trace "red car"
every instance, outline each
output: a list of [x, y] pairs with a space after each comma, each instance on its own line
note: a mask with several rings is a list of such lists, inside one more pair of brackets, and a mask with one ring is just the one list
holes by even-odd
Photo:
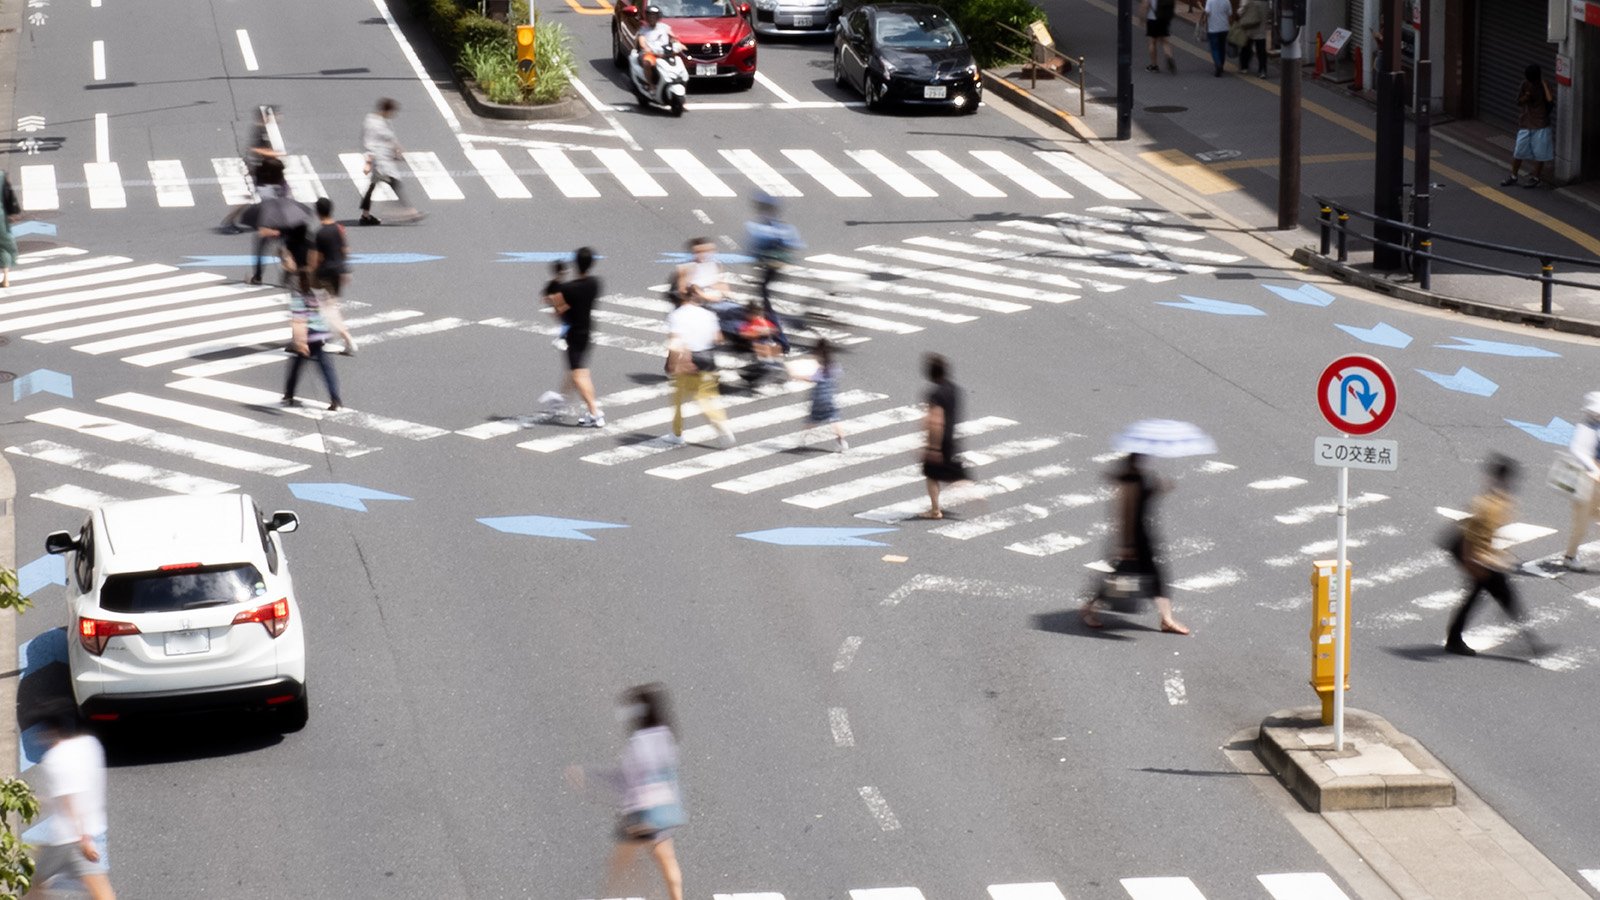
[[[748, 20], [750, 10], [748, 2], [729, 0], [656, 0], [655, 5], [661, 9], [663, 21], [686, 48], [686, 64], [692, 81], [731, 81], [741, 88], [748, 89], [753, 85], [756, 71], [756, 36]], [[616, 6], [612, 22], [613, 58], [618, 68], [626, 68], [630, 54], [637, 45], [636, 36], [641, 24], [642, 8], [631, 4]]]

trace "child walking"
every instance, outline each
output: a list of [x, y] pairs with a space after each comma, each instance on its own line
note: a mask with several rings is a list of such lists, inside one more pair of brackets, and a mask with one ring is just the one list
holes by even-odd
[[831, 425], [835, 438], [833, 448], [835, 452], [842, 452], [848, 448], [836, 401], [837, 385], [840, 371], [829, 342], [825, 339], [819, 339], [815, 347], [816, 369], [806, 377], [813, 383], [808, 424], [814, 428], [827, 424]]

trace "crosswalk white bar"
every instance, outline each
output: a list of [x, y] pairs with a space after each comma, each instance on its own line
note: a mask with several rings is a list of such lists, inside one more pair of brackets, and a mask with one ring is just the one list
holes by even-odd
[[846, 153], [898, 194], [910, 198], [938, 197], [937, 192], [879, 151], [873, 150], [853, 150]]
[[[828, 258], [837, 265], [858, 267], [866, 271], [873, 271], [983, 292], [1050, 303], [1062, 303], [1080, 299], [1077, 294], [1064, 294], [962, 275], [946, 271], [955, 261], [947, 257], [934, 257], [936, 268], [921, 269], [887, 264], [876, 264], [857, 259], [829, 254]], [[867, 246], [857, 251], [898, 258], [906, 258], [911, 251], [893, 246]]]
[[[670, 393], [674, 389], [669, 382], [627, 389], [597, 398], [598, 404], [605, 410], [658, 399]], [[504, 416], [473, 426], [456, 430], [455, 434], [480, 440], [487, 440], [518, 432], [525, 427], [524, 416]]]
[[[1030, 309], [1029, 305], [985, 297], [979, 297], [943, 289], [937, 289], [895, 281], [891, 282], [872, 279], [862, 271], [853, 271], [795, 266], [784, 270], [787, 276], [844, 285], [846, 289], [853, 292], [866, 291], [911, 297], [990, 312], [1006, 314]], [[832, 260], [848, 258], [821, 254], [806, 260], [826, 265]]]
[[826, 304], [841, 305], [931, 320], [949, 324], [959, 324], [976, 320], [976, 316], [963, 313], [956, 313], [894, 301], [855, 296], [851, 289], [854, 285], [842, 287], [836, 290], [824, 290], [792, 281], [779, 279], [773, 282], [768, 289], [775, 293], [794, 296]]
[[[823, 424], [808, 429], [701, 455], [696, 457], [647, 470], [648, 474], [673, 480], [679, 480], [731, 467], [811, 445], [819, 439], [832, 440], [832, 428]], [[848, 437], [876, 429], [916, 421], [924, 414], [919, 407], [907, 406], [877, 412], [840, 422], [841, 428]]]
[[1147, 877], [1121, 879], [1121, 885], [1133, 900], [1205, 900], [1204, 896], [1188, 877]]
[[19, 267], [37, 263], [47, 260], [61, 257], [80, 256], [85, 255], [89, 252], [83, 248], [67, 247], [63, 246], [28, 252], [18, 255], [15, 265]]
[[1600, 891], [1600, 868], [1595, 869], [1586, 869], [1580, 870], [1579, 874], [1593, 886], [1598, 891]]
[[[562, 429], [568, 433], [533, 439], [518, 444], [518, 448], [544, 453], [548, 453], [567, 448], [604, 435], [658, 428], [671, 422], [673, 415], [671, 405], [664, 405], [655, 409], [641, 412], [610, 422], [606, 429]], [[768, 398], [761, 396], [724, 396], [720, 404], [725, 411], [740, 406]], [[798, 389], [791, 385], [790, 390]]]
[[1070, 199], [1073, 195], [1034, 172], [1001, 151], [987, 150], [968, 151], [976, 158], [1019, 186], [1040, 198], [1047, 199]]
[[[1021, 220], [1001, 222], [999, 226], [1016, 231], [1024, 231], [1051, 238], [1082, 248], [1087, 242], [1129, 250], [1137, 257], [1148, 259], [1163, 259], [1173, 257], [1207, 263], [1233, 264], [1244, 259], [1240, 255], [1190, 246], [1196, 240], [1195, 236], [1171, 230], [1117, 225], [1090, 217], [1068, 216], [1052, 216], [1060, 225]], [[1180, 262], [1166, 260], [1174, 271], [1190, 271], [1204, 274], [1215, 270], [1209, 267], [1183, 268]], [[1186, 235], [1175, 243], [1161, 243], [1173, 241], [1176, 234]]]
[[[1040, 261], [1052, 262], [1058, 266], [1098, 274], [1110, 274], [1114, 277], [1141, 279], [1151, 283], [1170, 282], [1176, 275], [1163, 273], [1212, 274], [1217, 269], [1210, 265], [1180, 262], [1167, 259], [1168, 255], [1183, 255], [1189, 248], [1175, 248], [1146, 242], [1138, 253], [1109, 251], [1101, 247], [1063, 240], [1050, 240], [1026, 236], [1009, 231], [980, 230], [969, 236], [974, 239], [994, 242], [1011, 251], [1025, 248], [1045, 252]], [[1093, 262], [1070, 262], [1057, 257], [1066, 257]], [[1122, 268], [1103, 266], [1108, 262], [1120, 263]], [[1089, 237], [1097, 244], [1104, 242], [1095, 237]]]
[[781, 151], [783, 155], [792, 161], [834, 195], [841, 198], [863, 198], [871, 196], [870, 192], [835, 166], [816, 151], [803, 149], [786, 149]]
[[214, 334], [259, 326], [282, 321], [284, 334], [288, 334], [289, 328], [286, 312], [282, 310], [272, 311], [151, 330], [140, 334], [128, 335], [72, 346], [77, 351], [96, 355], [209, 334]]
[[971, 518], [944, 524], [930, 530], [935, 533], [958, 540], [966, 540], [998, 532], [1020, 525], [1042, 520], [1057, 512], [1089, 506], [1110, 499], [1111, 489], [1103, 488], [1093, 493], [1082, 493], [1072, 492], [1060, 494], [1041, 501], [1026, 503]]
[[[1080, 247], [1047, 250], [1042, 253], [1015, 246], [1021, 241], [1007, 242], [1004, 247], [924, 236], [907, 239], [907, 243], [936, 250], [969, 255], [1002, 262], [1046, 267], [1075, 273], [1080, 277], [1096, 275], [1085, 280], [1102, 292], [1121, 290], [1125, 285], [1100, 281], [1098, 277], [1153, 283], [1172, 281], [1176, 276], [1149, 271], [1153, 268], [1160, 270], [1173, 269], [1177, 265], [1150, 257], [1151, 266], [1145, 266], [1142, 262], [1124, 259], [1124, 266], [1108, 266], [1095, 263], [1059, 259], [1059, 255], [1076, 256], [1099, 260], [1117, 259], [1128, 254], [1109, 254], [1102, 250]], [[994, 232], [982, 232], [985, 236], [999, 234]], [[1209, 272], [1215, 269], [1202, 267]], [[1033, 270], [1021, 269], [1025, 273]]]
[[[736, 435], [757, 429], [795, 421], [808, 415], [810, 410], [810, 398], [804, 398], [800, 402], [766, 409], [744, 416], [730, 419], [728, 425]], [[582, 457], [583, 461], [601, 465], [614, 465], [674, 450], [676, 446], [663, 437], [599, 452]], [[875, 400], [885, 399], [885, 395], [861, 391], [846, 391], [837, 395], [836, 402], [840, 409]], [[700, 425], [685, 431], [683, 438], [687, 444], [696, 444], [712, 440], [719, 434], [711, 425]]]
[[363, 336], [360, 341], [360, 347], [368, 347], [399, 339], [442, 333], [472, 324], [470, 320], [453, 317], [440, 318], [398, 327], [374, 334]]
[[961, 165], [942, 152], [934, 150], [909, 151], [910, 156], [970, 196], [984, 198], [1000, 198], [1005, 196], [1004, 192], [969, 169]]
[[253, 195], [247, 165], [241, 158], [235, 157], [211, 158], [211, 163], [225, 202], [228, 206], [239, 206], [252, 203]]
[[718, 152], [729, 162], [735, 166], [757, 187], [774, 197], [802, 197], [802, 192], [768, 164], [759, 158], [752, 149], [723, 149]]
[[867, 252], [892, 257], [941, 269], [955, 268], [997, 278], [1011, 278], [1029, 282], [1045, 284], [1070, 290], [1082, 289], [1082, 281], [1036, 270], [1009, 266], [1004, 266], [951, 256], [947, 253], [933, 253], [912, 249], [903, 245], [873, 246], [860, 248], [860, 252]]
[[[784, 498], [784, 502], [810, 509], [819, 509], [889, 490], [922, 482], [924, 478], [921, 465], [910, 465]], [[980, 453], [968, 452], [964, 457], [969, 463], [982, 465], [1053, 447], [1061, 441], [1053, 438], [1036, 438], [1007, 442], [993, 446]]]
[[1305, 873], [1263, 874], [1256, 876], [1274, 900], [1349, 900], [1348, 896], [1341, 890], [1330, 876], [1321, 872]]
[[[88, 289], [0, 304], [0, 315], [37, 313], [10, 319], [0, 319], [0, 327], [16, 331], [52, 324], [61, 321], [115, 314], [126, 311], [233, 294], [248, 293], [258, 289], [236, 285], [215, 286], [217, 282], [226, 281], [226, 276], [214, 273], [196, 272], [135, 283]], [[164, 293], [117, 302], [95, 305], [95, 301], [208, 284], [214, 287], [175, 293]], [[92, 305], [77, 306], [85, 301]], [[37, 314], [38, 310], [54, 310]]]
[[991, 900], [1068, 900], [1055, 883], [1044, 882], [1042, 883], [1029, 883], [990, 885], [987, 890]]
[[1036, 151], [1035, 155], [1046, 163], [1058, 169], [1071, 178], [1103, 197], [1113, 200], [1140, 200], [1140, 196], [1097, 170], [1071, 153], [1062, 151]]
[[[445, 429], [347, 408], [336, 411], [299, 406], [281, 408], [283, 413], [318, 421], [330, 420], [338, 423], [411, 440], [426, 440], [450, 433]], [[259, 407], [276, 407], [281, 396], [274, 391], [207, 379], [189, 378], [170, 383], [168, 387], [178, 390]]]
[[[617, 349], [664, 358], [665, 351], [662, 341], [644, 340], [623, 335], [615, 335], [602, 332], [591, 335], [591, 343], [595, 346]], [[523, 331], [539, 335], [552, 337], [559, 333], [559, 326], [554, 324], [513, 320], [501, 316], [478, 321], [479, 325]]]
[[435, 152], [409, 151], [404, 156], [403, 161], [411, 170], [418, 183], [426, 195], [433, 200], [455, 200], [464, 199], [464, 194]]
[[532, 194], [499, 152], [491, 149], [466, 149], [464, 154], [496, 197], [503, 199], [530, 199]]
[[126, 498], [106, 494], [69, 483], [62, 483], [45, 490], [31, 494], [32, 498], [54, 503], [81, 510], [91, 510], [110, 503], [121, 502]]
[[47, 440], [37, 440], [24, 445], [7, 447], [6, 452], [112, 478], [141, 484], [163, 490], [185, 494], [221, 494], [237, 489], [238, 485], [148, 465], [127, 461]]
[[283, 323], [276, 327], [232, 335], [222, 338], [181, 345], [120, 358], [123, 362], [142, 367], [168, 364], [209, 354], [239, 349], [263, 349], [274, 344], [281, 346], [287, 342], [289, 334], [288, 318], [280, 315]]
[[309, 158], [303, 155], [288, 155], [283, 158], [285, 178], [289, 185], [291, 194], [297, 200], [308, 205], [313, 204], [316, 199], [329, 196]]
[[569, 199], [599, 198], [600, 194], [598, 190], [562, 150], [555, 148], [529, 148], [528, 152], [560, 192]]
[[[839, 324], [852, 327], [895, 334], [911, 334], [924, 330], [924, 326], [838, 309], [831, 309], [826, 312], [830, 319]], [[730, 291], [728, 296], [732, 299], [747, 302], [758, 298], [757, 294], [735, 291]], [[774, 300], [775, 308], [781, 313], [797, 314]], [[851, 305], [846, 302], [840, 305]]]
[[[910, 453], [920, 446], [925, 436], [917, 432], [851, 448], [850, 452], [797, 462], [718, 483], [713, 487], [742, 494], [746, 494], [859, 465], [899, 454]], [[959, 437], [974, 436], [1018, 424], [1013, 420], [991, 416], [957, 424], [956, 432]]]
[[[54, 291], [129, 280], [176, 271], [175, 267], [158, 264], [147, 265], [76, 275], [70, 277], [12, 287], [6, 293], [6, 297], [13, 298], [37, 294], [44, 294]], [[0, 312], [10, 312], [14, 307], [10, 302], [0, 307]], [[23, 274], [30, 274], [26, 269], [12, 275], [13, 283]]]
[[80, 435], [143, 447], [228, 468], [280, 477], [308, 469], [310, 465], [200, 440], [157, 431], [142, 426], [64, 408], [56, 408], [27, 416], [29, 420], [70, 430]]
[[697, 192], [704, 197], [737, 197], [736, 192], [706, 166], [691, 152], [685, 149], [656, 149], [656, 153], [665, 162]]
[[[1163, 215], [1147, 211], [1134, 211], [1113, 207], [1093, 207], [1088, 215], [1062, 212], [1047, 214], [1046, 218], [1075, 225], [1106, 234], [1139, 237], [1150, 237], [1183, 243], [1197, 243], [1205, 240], [1207, 235], [1200, 226], [1184, 227], [1173, 227], [1162, 224]], [[1234, 261], [1244, 258], [1235, 256]], [[1051, 226], [1034, 223], [1047, 228]]]
[[630, 194], [636, 197], [664, 197], [668, 192], [652, 177], [628, 151], [620, 148], [597, 148], [592, 151], [601, 164], [609, 171]]
[[22, 190], [21, 203], [24, 211], [46, 211], [59, 209], [59, 197], [56, 184], [54, 165], [44, 165], [27, 165], [19, 167], [19, 174]]
[[1037, 557], [1045, 557], [1069, 551], [1085, 545], [1089, 542], [1086, 537], [1058, 532], [1053, 532], [1031, 539], [1012, 543], [1006, 546], [1007, 550]]
[[96, 209], [120, 209], [126, 207], [126, 194], [122, 183], [118, 164], [111, 162], [84, 163], [85, 177], [89, 193], [90, 207]]
[[148, 165], [153, 185], [156, 191], [158, 207], [166, 208], [182, 208], [193, 207], [195, 203], [181, 160], [150, 160]]
[[850, 900], [926, 900], [920, 889], [912, 887], [892, 887], [890, 888], [862, 889], [850, 890]]
[[784, 895], [776, 892], [752, 892], [748, 893], [713, 893], [713, 900], [785, 900]]
[[[280, 345], [276, 348], [186, 366], [173, 371], [175, 375], [189, 377], [206, 378], [233, 373], [272, 364], [283, 364], [286, 358]], [[424, 313], [414, 310], [388, 310], [368, 316], [345, 319], [346, 327], [353, 331], [369, 326], [421, 317]]]
[[[44, 265], [31, 266], [19, 269], [12, 274], [12, 281], [29, 284], [58, 276], [130, 263], [132, 260], [126, 257], [107, 256], [74, 259], [66, 262], [54, 262]], [[58, 281], [38, 286], [37, 290], [49, 290], [60, 286]], [[17, 296], [17, 292], [13, 291], [6, 296]]]
[[665, 319], [639, 316], [607, 309], [597, 309], [592, 312], [593, 319], [607, 324], [647, 331], [653, 334], [666, 334]]
[[[234, 313], [249, 310], [280, 307], [281, 303], [276, 296], [260, 295], [225, 302], [195, 305], [67, 327], [25, 335], [26, 339], [41, 343], [53, 343], [66, 340], [75, 340], [96, 335], [136, 329], [182, 320]], [[84, 311], [78, 310], [80, 317]]]
[[98, 402], [117, 408], [181, 422], [198, 428], [319, 453], [329, 453], [343, 457], [356, 457], [377, 450], [347, 439], [263, 423], [245, 416], [188, 403], [131, 392], [101, 398]]
[[[1072, 466], [1052, 462], [1015, 475], [1004, 475], [978, 482], [958, 491], [951, 491], [944, 502], [945, 506], [958, 506], [1023, 489], [1056, 478], [1072, 474], [1076, 471]], [[912, 518], [926, 508], [926, 499], [917, 499], [889, 504], [857, 514], [856, 517], [884, 523], [896, 523]], [[1050, 443], [1040, 449], [1049, 449]]]
[[[364, 171], [366, 164], [365, 154], [348, 152], [339, 154], [340, 162], [360, 195], [364, 196], [371, 182], [371, 174]], [[398, 201], [398, 196], [387, 183], [379, 183], [372, 196], [373, 201]]]

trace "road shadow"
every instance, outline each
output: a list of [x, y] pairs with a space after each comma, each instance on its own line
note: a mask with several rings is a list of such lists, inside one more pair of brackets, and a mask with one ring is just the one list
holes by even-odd
[[1130, 641], [1133, 635], [1122, 632], [1157, 632], [1157, 629], [1104, 612], [1098, 613], [1104, 625], [1099, 629], [1085, 625], [1077, 608], [1053, 612], [1035, 614], [1030, 617], [1033, 629], [1050, 633], [1115, 641]]
[[168, 764], [245, 754], [275, 746], [283, 742], [283, 734], [276, 729], [272, 715], [237, 712], [219, 712], [143, 719], [137, 722], [96, 729], [105, 745], [108, 767], [129, 767]]
[[[1482, 651], [1471, 657], [1463, 657], [1447, 652], [1442, 643], [1437, 643], [1388, 646], [1380, 648], [1392, 656], [1412, 662], [1423, 663], [1435, 663], [1454, 659], [1473, 660], [1488, 660], [1525, 665], [1531, 664], [1531, 660], [1525, 657]], [[1555, 647], [1541, 647], [1546, 652], [1553, 651]]]

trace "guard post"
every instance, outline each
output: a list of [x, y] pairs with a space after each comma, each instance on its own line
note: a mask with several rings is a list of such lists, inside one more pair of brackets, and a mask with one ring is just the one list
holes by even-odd
[[1343, 587], [1345, 616], [1341, 616], [1335, 600], [1334, 586], [1339, 580], [1339, 560], [1320, 560], [1313, 563], [1310, 581], [1313, 594], [1311, 631], [1311, 685], [1321, 700], [1322, 724], [1334, 725], [1336, 670], [1336, 648], [1341, 644], [1335, 631], [1342, 631], [1344, 691], [1349, 689], [1350, 632], [1348, 628], [1350, 596], [1350, 562], [1346, 561]]

